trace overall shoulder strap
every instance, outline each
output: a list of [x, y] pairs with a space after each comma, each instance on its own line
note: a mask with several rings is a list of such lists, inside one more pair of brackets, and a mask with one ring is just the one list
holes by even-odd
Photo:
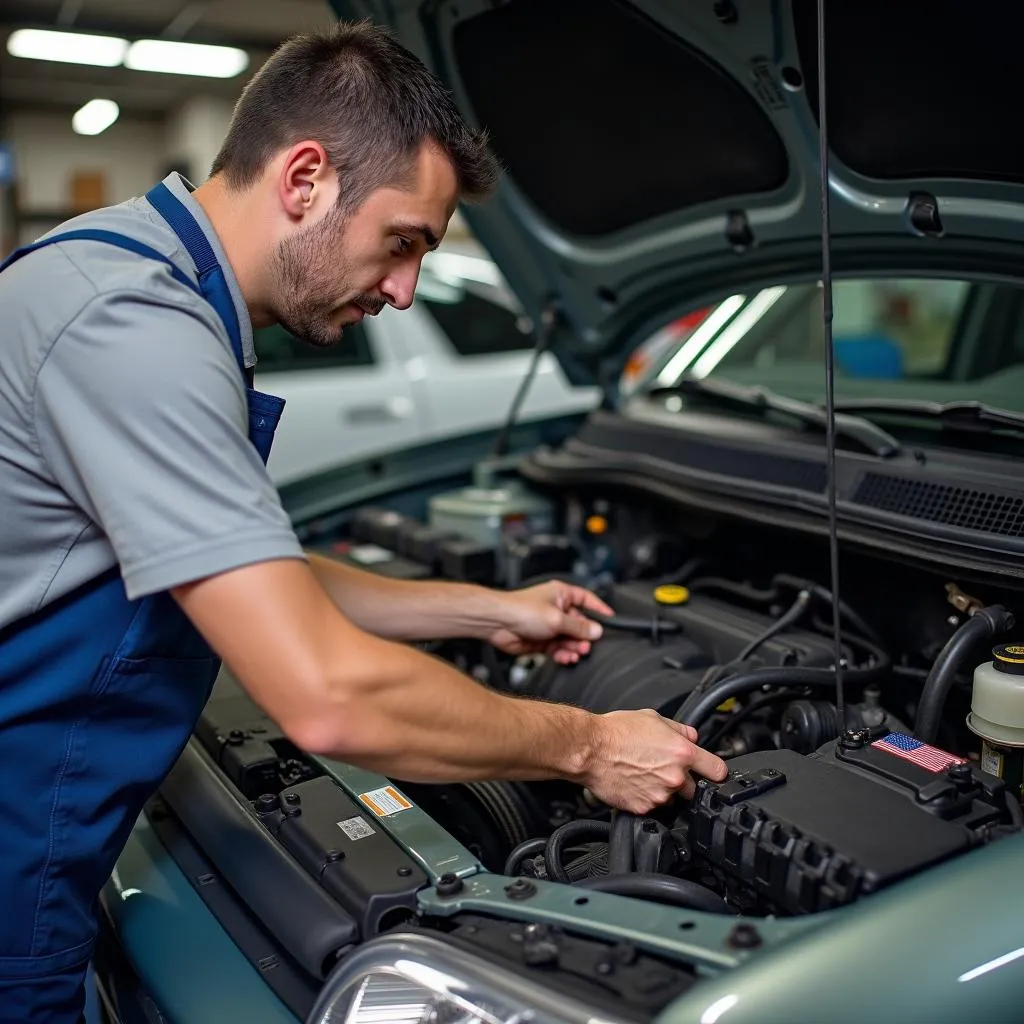
[[151, 247], [131, 237], [115, 232], [99, 229], [76, 229], [53, 235], [32, 244], [19, 248], [0, 264], [0, 272], [30, 253], [54, 244], [79, 240], [106, 243], [144, 257], [164, 263], [170, 270], [174, 279], [200, 295], [200, 287], [169, 258]]
[[162, 181], [146, 192], [146, 198], [177, 235], [197, 267], [201, 292], [218, 313], [228, 333], [239, 368], [249, 383], [250, 374], [245, 364], [239, 319], [224, 271], [205, 233], [193, 215]]
[[219, 266], [219, 262], [209, 241], [199, 224], [183, 204], [174, 195], [162, 181], [150, 189], [145, 197], [170, 226], [177, 235], [193, 260], [200, 277]]

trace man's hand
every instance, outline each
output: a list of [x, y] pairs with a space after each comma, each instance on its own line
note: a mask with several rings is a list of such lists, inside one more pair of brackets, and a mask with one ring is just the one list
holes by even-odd
[[638, 814], [645, 814], [680, 792], [687, 800], [694, 795], [695, 783], [690, 770], [714, 782], [724, 781], [728, 768], [722, 759], [696, 745], [697, 733], [692, 727], [675, 722], [651, 710], [613, 712], [598, 716], [597, 741], [588, 766], [584, 769], [582, 781], [598, 798], [611, 805]]
[[556, 581], [502, 594], [500, 609], [503, 624], [485, 637], [488, 642], [508, 654], [546, 653], [559, 663], [565, 665], [573, 664], [590, 651], [592, 642], [602, 635], [601, 627], [581, 613], [580, 609], [588, 609], [607, 616], [613, 615], [612, 609], [586, 589]]

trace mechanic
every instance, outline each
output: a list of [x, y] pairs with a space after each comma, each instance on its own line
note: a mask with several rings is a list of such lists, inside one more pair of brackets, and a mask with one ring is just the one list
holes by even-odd
[[611, 611], [585, 589], [554, 583], [510, 593], [448, 583], [408, 583], [382, 579], [303, 552], [264, 467], [283, 402], [253, 390], [253, 328], [277, 322], [316, 345], [330, 345], [364, 315], [411, 305], [421, 259], [441, 241], [458, 200], [485, 196], [499, 173], [483, 136], [468, 129], [439, 81], [388, 35], [362, 23], [286, 42], [243, 92], [209, 181], [195, 189], [174, 173], [140, 199], [79, 217], [6, 260], [0, 279], [4, 326], [0, 376], [0, 711], [4, 769], [0, 946], [0, 1020], [75, 1022], [82, 1012], [83, 981], [94, 938], [96, 901], [135, 820], [187, 742], [222, 661], [299, 747], [411, 781], [570, 778], [612, 805], [643, 812], [694, 785], [690, 769], [718, 781], [725, 763], [695, 745], [695, 732], [648, 711], [603, 714], [499, 695], [407, 644], [425, 638], [477, 637], [509, 653], [544, 651], [565, 664], [584, 656], [601, 631], [580, 610]]

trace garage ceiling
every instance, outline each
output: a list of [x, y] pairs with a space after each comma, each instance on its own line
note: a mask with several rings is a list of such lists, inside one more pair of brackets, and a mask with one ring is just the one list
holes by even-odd
[[[196, 95], [236, 98], [242, 86], [278, 43], [291, 34], [326, 27], [334, 20], [326, 0], [0, 0], [0, 113], [29, 109], [73, 110], [97, 95], [117, 101], [123, 113], [158, 118], [164, 116], [186, 99]], [[124, 68], [101, 68], [15, 58], [6, 53], [7, 37], [16, 28], [58, 28], [135, 38], [163, 38], [240, 47], [249, 52], [250, 67], [243, 75], [227, 80], [131, 71]]]

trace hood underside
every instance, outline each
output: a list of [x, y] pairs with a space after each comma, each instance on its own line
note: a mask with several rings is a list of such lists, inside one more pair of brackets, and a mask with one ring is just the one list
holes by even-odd
[[[563, 327], [552, 346], [573, 380], [589, 384], [615, 374], [632, 346], [679, 302], [702, 300], [746, 281], [813, 275], [820, 266], [821, 231], [816, 0], [330, 0], [338, 16], [384, 23], [443, 79], [471, 124], [486, 128], [506, 172], [496, 196], [465, 214], [531, 316], [556, 303]], [[1024, 235], [1024, 137], [1014, 122], [1024, 88], [1017, 72], [1024, 6], [967, 4], [959, 0], [864, 0], [826, 5], [826, 73], [833, 256], [836, 272], [995, 273], [1013, 277]]]

